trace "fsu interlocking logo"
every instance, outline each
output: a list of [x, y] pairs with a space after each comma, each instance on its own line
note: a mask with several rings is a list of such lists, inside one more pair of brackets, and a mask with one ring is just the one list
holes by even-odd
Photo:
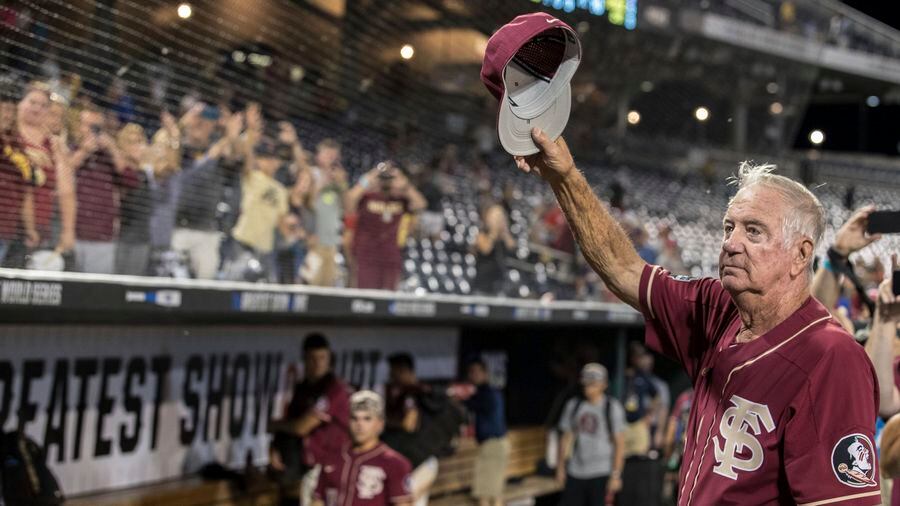
[[[738, 479], [737, 471], [751, 472], [760, 468], [764, 460], [764, 451], [757, 437], [764, 432], [774, 431], [775, 425], [769, 410], [767, 406], [733, 395], [730, 400], [733, 405], [724, 412], [719, 425], [719, 432], [724, 440], [720, 447], [719, 436], [713, 438], [716, 463], [713, 469], [715, 473], [733, 480]], [[749, 451], [749, 456], [744, 454]]]
[[360, 499], [371, 499], [381, 494], [384, 489], [384, 481], [386, 477], [385, 471], [380, 467], [364, 465], [360, 467], [357, 483], [357, 494]]
[[834, 473], [839, 481], [849, 486], [859, 488], [877, 485], [875, 478], [875, 468], [873, 459], [874, 453], [872, 444], [866, 435], [857, 433], [845, 436], [837, 442], [832, 451], [832, 465]]

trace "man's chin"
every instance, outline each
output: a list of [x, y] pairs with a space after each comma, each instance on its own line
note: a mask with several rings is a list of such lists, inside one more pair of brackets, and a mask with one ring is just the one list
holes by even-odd
[[723, 274], [721, 277], [721, 281], [722, 285], [727, 291], [733, 295], [735, 295], [745, 290], [746, 288], [745, 284], [740, 280], [736, 276], [728, 274]]

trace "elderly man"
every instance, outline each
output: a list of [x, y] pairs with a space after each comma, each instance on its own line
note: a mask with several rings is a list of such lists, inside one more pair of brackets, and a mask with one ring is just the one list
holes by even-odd
[[[672, 276], [662, 268], [645, 263], [579, 172], [563, 138], [554, 142], [537, 128], [531, 133], [540, 153], [515, 159], [518, 167], [525, 172], [537, 171], [551, 186], [588, 261], [618, 297], [641, 312], [646, 320], [647, 346], [680, 362], [691, 377], [695, 391], [680, 474], [679, 505], [740, 504], [809, 504], [880, 505], [877, 464], [872, 443], [878, 400], [875, 372], [863, 349], [832, 319], [826, 308], [810, 296], [811, 263], [825, 226], [822, 206], [806, 188], [787, 178], [771, 174], [771, 167], [742, 166], [737, 181], [739, 189], [725, 212], [718, 280]], [[860, 451], [856, 445], [863, 445], [873, 465], [858, 467]]]

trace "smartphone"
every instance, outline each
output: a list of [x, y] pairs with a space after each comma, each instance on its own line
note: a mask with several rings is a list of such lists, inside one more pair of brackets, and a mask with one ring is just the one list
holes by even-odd
[[900, 233], [900, 211], [873, 211], [868, 217], [867, 232], [870, 234], [889, 234]]
[[892, 277], [892, 291], [894, 296], [900, 296], [900, 270], [894, 270]]

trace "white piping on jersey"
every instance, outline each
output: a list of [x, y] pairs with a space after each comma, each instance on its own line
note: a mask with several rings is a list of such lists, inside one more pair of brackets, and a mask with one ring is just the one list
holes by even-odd
[[[717, 403], [716, 410], [717, 412], [724, 398], [725, 391], [734, 373], [754, 363], [772, 353], [791, 341], [814, 325], [832, 318], [830, 314], [810, 323], [785, 340], [755, 357], [744, 362], [730, 371], [722, 390], [719, 401]], [[715, 424], [711, 423], [707, 434], [707, 438], [695, 476], [686, 506], [690, 506], [692, 499], [693, 492], [695, 489], [707, 448], [712, 436], [711, 432]]]
[[655, 315], [652, 306], [651, 291], [657, 270], [659, 269], [659, 266], [653, 266], [648, 282], [646, 292], [646, 301], [648, 310], [650, 314], [651, 318], [655, 320]]
[[881, 492], [879, 489], [875, 491], [865, 492], [844, 496], [821, 500], [809, 503], [798, 504], [798, 506], [817, 506], [836, 503], [848, 500], [856, 499], [873, 496], [880, 496]]
[[[696, 431], [694, 448], [693, 448], [690, 462], [686, 477], [690, 475], [693, 464], [694, 458], [696, 451], [698, 445], [696, 443], [699, 439], [700, 435], [700, 431], [703, 425], [703, 422], [705, 418], [705, 415], [702, 415]], [[685, 488], [687, 484], [687, 480], [686, 479], [682, 486], [678, 497], [684, 497], [685, 492]]]

